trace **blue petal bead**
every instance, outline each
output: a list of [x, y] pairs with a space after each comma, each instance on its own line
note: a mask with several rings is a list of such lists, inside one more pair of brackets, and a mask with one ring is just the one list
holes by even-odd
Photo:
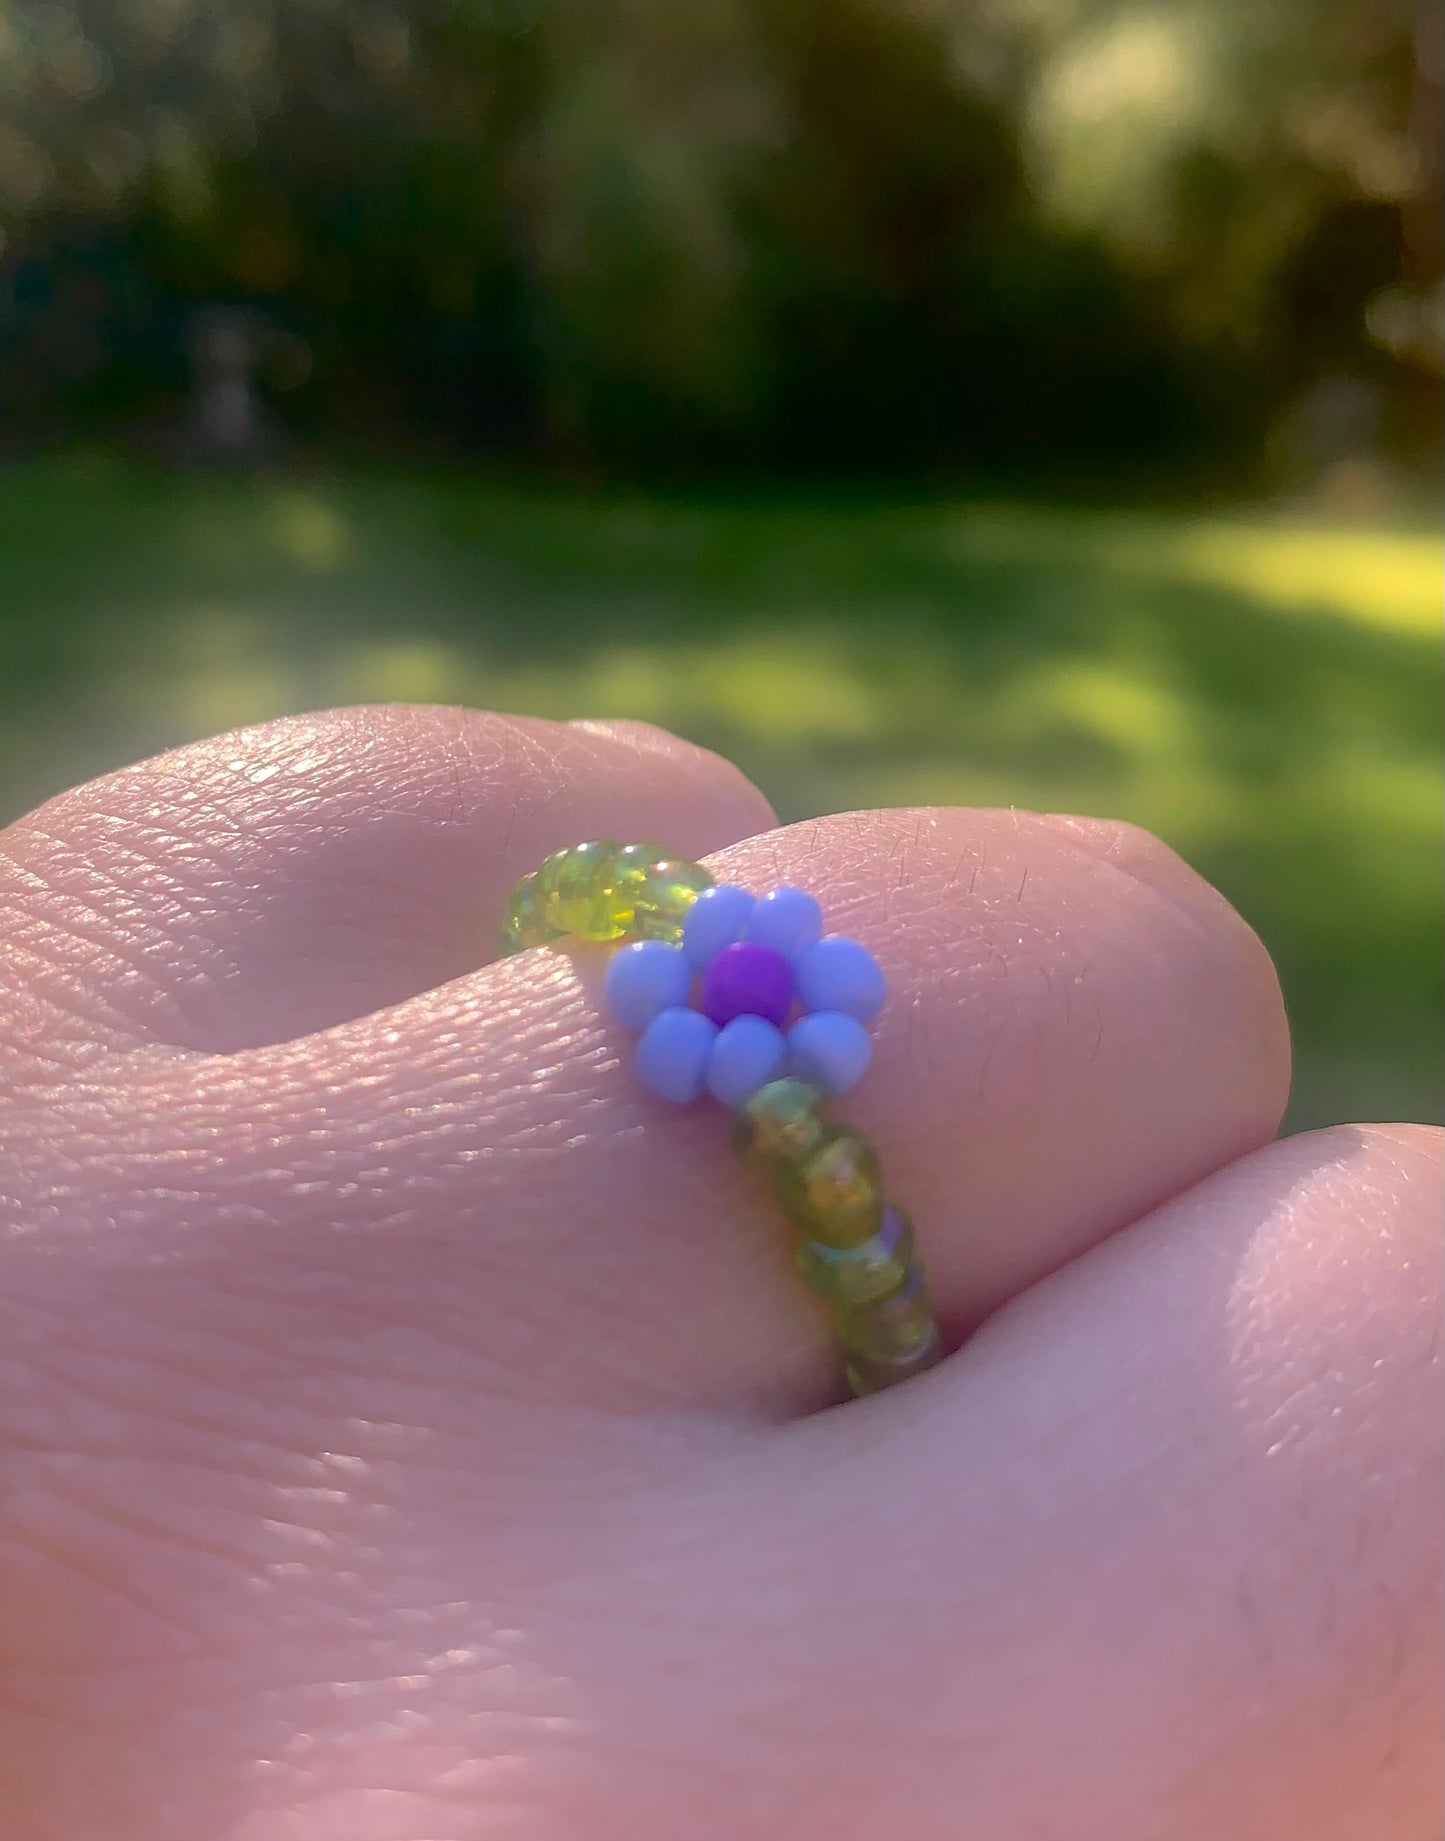
[[801, 889], [784, 885], [759, 899], [747, 924], [745, 938], [750, 942], [765, 945], [792, 958], [816, 943], [822, 934], [822, 911], [816, 897]]
[[661, 1011], [687, 1004], [692, 972], [681, 949], [656, 939], [624, 945], [611, 957], [604, 980], [604, 1000], [612, 1017], [628, 1029], [643, 1030]]
[[726, 1107], [739, 1109], [758, 1089], [781, 1076], [787, 1057], [787, 1043], [781, 1031], [762, 1017], [745, 1014], [734, 1018], [721, 1029], [712, 1045], [707, 1072], [707, 1085], [714, 1097]]
[[821, 1010], [800, 1018], [787, 1033], [793, 1075], [835, 1095], [848, 1091], [862, 1078], [871, 1062], [872, 1041], [864, 1025], [853, 1016], [839, 1010]]
[[702, 972], [719, 950], [744, 939], [745, 930], [758, 903], [752, 894], [738, 886], [722, 884], [703, 890], [687, 911], [683, 927], [682, 948], [692, 968]]
[[683, 1105], [697, 1099], [704, 1089], [711, 1051], [719, 1030], [702, 1014], [689, 1008], [668, 1008], [653, 1018], [638, 1043], [635, 1066], [639, 1079], [657, 1096]]
[[806, 1011], [842, 1011], [864, 1023], [872, 1020], [886, 1000], [886, 980], [872, 953], [858, 941], [840, 936], [827, 936], [803, 951], [795, 963], [796, 984], [801, 1001]]

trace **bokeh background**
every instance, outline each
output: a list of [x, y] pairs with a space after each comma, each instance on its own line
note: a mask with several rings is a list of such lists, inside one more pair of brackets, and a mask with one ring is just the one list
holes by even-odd
[[1124, 816], [1156, 829], [1220, 884], [1261, 931], [1280, 963], [1300, 1045], [1294, 1119], [1441, 1114], [1440, 26], [1437, 8], [1381, 0], [293, 0], [0, 0], [0, 822], [80, 777], [214, 729], [331, 702], [400, 698], [657, 720], [737, 758], [789, 817], [854, 805], [927, 801], [1014, 804]]

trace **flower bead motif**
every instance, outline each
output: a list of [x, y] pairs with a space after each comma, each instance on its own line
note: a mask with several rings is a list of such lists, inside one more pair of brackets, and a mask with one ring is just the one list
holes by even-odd
[[763, 1086], [791, 1074], [830, 1094], [844, 1093], [863, 1077], [872, 1055], [867, 1027], [886, 1001], [886, 981], [873, 955], [858, 940], [822, 934], [822, 912], [815, 898], [801, 889], [783, 886], [759, 898], [739, 887], [725, 884], [702, 889], [687, 909], [677, 944], [648, 938], [620, 948], [609, 963], [605, 987], [607, 1007], [619, 1023], [641, 1032], [636, 1061], [638, 1076], [653, 1093], [680, 1104], [706, 1093], [737, 1110]]
[[645, 843], [622, 844], [604, 837], [558, 849], [514, 888], [503, 920], [500, 949], [510, 955], [559, 941], [619, 944], [606, 974], [606, 997], [614, 1018], [639, 1033], [637, 1075], [653, 1093], [681, 1104], [707, 1093], [734, 1110], [732, 1144], [738, 1159], [766, 1183], [794, 1231], [797, 1270], [826, 1303], [846, 1354], [850, 1391], [864, 1395], [906, 1380], [942, 1358], [941, 1338], [909, 1215], [884, 1190], [878, 1150], [863, 1133], [828, 1116], [825, 1099], [852, 1086], [866, 1070], [872, 1050], [867, 1027], [886, 999], [885, 980], [871, 953], [855, 939], [823, 936], [819, 903], [803, 890], [784, 886], [760, 898], [737, 886], [714, 886], [708, 869]]

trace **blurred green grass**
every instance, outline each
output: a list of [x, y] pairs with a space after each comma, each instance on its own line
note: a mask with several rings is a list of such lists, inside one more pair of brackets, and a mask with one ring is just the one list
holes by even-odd
[[385, 699], [454, 701], [552, 715], [634, 715], [663, 723], [738, 760], [789, 818], [863, 805], [929, 802], [1017, 805], [1126, 817], [1157, 831], [1221, 886], [1262, 934], [1280, 966], [1295, 1025], [1298, 1067], [1292, 1124], [1346, 1117], [1441, 1116], [1441, 540], [1429, 530], [1061, 511], [976, 503], [581, 495], [454, 472], [191, 478], [83, 456], [0, 473], [0, 822], [62, 787], [143, 753], [234, 724], [332, 703]]

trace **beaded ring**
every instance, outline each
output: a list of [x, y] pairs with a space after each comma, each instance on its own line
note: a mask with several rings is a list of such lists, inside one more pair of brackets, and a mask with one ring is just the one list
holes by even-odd
[[742, 887], [715, 884], [706, 869], [649, 845], [593, 840], [554, 853], [516, 886], [507, 907], [500, 946], [506, 954], [567, 939], [618, 945], [604, 980], [606, 1003], [615, 1020], [639, 1034], [634, 1066], [642, 1083], [663, 1100], [686, 1104], [708, 1093], [735, 1114], [731, 1143], [740, 1161], [767, 1181], [796, 1233], [795, 1262], [803, 1278], [827, 1303], [846, 1355], [846, 1376], [854, 1395], [876, 1392], [931, 1367], [942, 1355], [938, 1328], [910, 1217], [883, 1190], [878, 1153], [863, 1133], [826, 1115], [826, 1099], [851, 1089], [867, 1070], [872, 1052], [867, 1027], [886, 1002], [886, 980], [871, 952], [855, 939], [824, 935], [821, 907], [804, 890], [782, 886], [758, 898]]

